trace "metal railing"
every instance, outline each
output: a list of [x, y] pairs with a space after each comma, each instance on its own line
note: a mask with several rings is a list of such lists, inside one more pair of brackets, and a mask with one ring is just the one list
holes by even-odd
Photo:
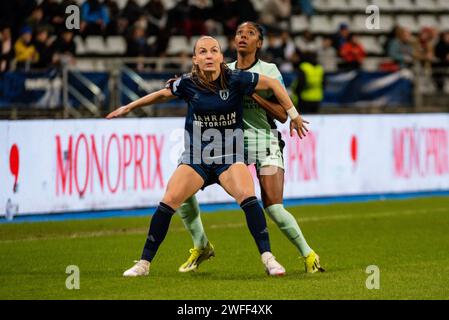
[[[145, 93], [150, 93], [148, 82], [138, 73], [153, 72], [160, 72], [178, 74], [189, 71], [191, 67], [191, 60], [187, 58], [101, 58], [85, 59], [79, 58], [76, 65], [69, 65], [68, 61], [63, 61], [59, 74], [62, 84], [61, 91], [62, 105], [59, 111], [63, 114], [56, 116], [66, 118], [98, 117], [121, 105], [124, 97], [130, 101], [138, 99], [139, 95], [136, 90], [123, 82], [123, 76], [129, 78], [139, 90]], [[439, 68], [425, 69], [418, 62], [412, 67], [413, 87], [413, 97], [414, 107], [406, 109], [411, 112], [424, 112], [434, 106], [449, 112], [449, 95], [447, 90], [444, 94], [434, 89], [429, 91], [429, 87], [435, 87], [435, 73], [445, 78], [447, 89], [449, 91], [449, 68]], [[83, 75], [81, 71], [93, 71], [89, 66], [93, 66], [108, 74], [109, 99], [107, 106], [105, 95], [100, 87]], [[150, 116], [156, 116], [158, 110], [165, 110], [162, 105], [157, 107], [143, 108], [134, 112], [131, 116], [145, 115]], [[8, 111], [10, 114], [9, 118], [15, 118], [26, 106], [15, 104], [8, 110], [0, 110], [2, 118]], [[358, 112], [353, 108], [341, 108], [337, 112]], [[69, 78], [79, 83], [77, 87], [70, 83]], [[53, 108], [56, 113], [58, 108]], [[133, 67], [139, 67], [137, 71]]]

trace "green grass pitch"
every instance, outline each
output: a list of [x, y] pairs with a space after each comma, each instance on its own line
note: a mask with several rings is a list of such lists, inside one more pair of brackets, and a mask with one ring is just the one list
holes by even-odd
[[[361, 203], [291, 207], [290, 211], [295, 215], [310, 245], [320, 254], [322, 264], [328, 271], [324, 273], [310, 275], [304, 274], [304, 266], [295, 248], [268, 218], [273, 253], [286, 268], [288, 274], [279, 278], [269, 278], [265, 273], [255, 245], [246, 227], [244, 215], [240, 210], [203, 214], [202, 218], [207, 233], [216, 250], [216, 257], [202, 264], [198, 272], [182, 274], [176, 270], [187, 257], [191, 241], [178, 216], [174, 217], [167, 237], [153, 263], [148, 277], [128, 279], [121, 275], [139, 257], [146, 235], [149, 219], [144, 217], [37, 223], [0, 224], [0, 299], [268, 299], [296, 300], [303, 299], [449, 299], [449, 196], [408, 200], [378, 201]], [[80, 290], [68, 290], [65, 285], [68, 276], [65, 272], [68, 265], [77, 265], [80, 270]], [[366, 267], [374, 264], [380, 269], [380, 289], [366, 289]]]

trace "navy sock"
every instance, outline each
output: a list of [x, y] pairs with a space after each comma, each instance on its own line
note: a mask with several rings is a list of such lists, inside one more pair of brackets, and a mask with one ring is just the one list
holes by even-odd
[[168, 231], [171, 219], [176, 210], [173, 209], [164, 203], [160, 202], [160, 204], [156, 210], [151, 220], [147, 238], [145, 244], [142, 254], [141, 259], [146, 260], [151, 262], [154, 257], [155, 256], [160, 245], [163, 241]]
[[257, 245], [258, 249], [261, 254], [267, 251], [271, 251], [268, 230], [266, 221], [265, 216], [263, 210], [259, 204], [256, 197], [251, 197], [244, 200], [240, 205], [243, 210], [244, 210], [248, 227]]

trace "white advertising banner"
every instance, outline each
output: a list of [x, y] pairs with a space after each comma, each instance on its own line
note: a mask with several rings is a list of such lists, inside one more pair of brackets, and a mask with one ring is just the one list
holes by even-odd
[[[17, 121], [0, 121], [0, 216], [12, 210], [14, 214], [27, 214], [148, 207], [157, 205], [162, 197], [168, 181], [177, 164], [179, 156], [183, 149], [184, 118], [156, 118], [147, 119]], [[279, 127], [287, 144], [284, 150], [285, 168], [285, 198], [293, 198], [443, 190], [449, 190], [449, 114], [402, 115], [366, 115], [308, 116], [310, 132], [306, 138], [290, 137], [287, 124]], [[213, 185], [198, 193], [200, 203], [216, 203], [233, 201], [219, 186]]]

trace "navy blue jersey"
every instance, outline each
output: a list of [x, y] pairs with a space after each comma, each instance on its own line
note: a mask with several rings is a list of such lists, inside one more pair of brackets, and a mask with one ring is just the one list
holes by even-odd
[[170, 87], [173, 94], [185, 100], [189, 106], [185, 124], [185, 150], [182, 157], [181, 162], [188, 164], [219, 164], [243, 162], [244, 149], [243, 138], [243, 97], [252, 95], [254, 91], [259, 78], [259, 74], [237, 70], [226, 72], [227, 85], [225, 89], [220, 88], [219, 78], [214, 82], [218, 89], [214, 92], [208, 89], [200, 88], [194, 81], [191, 74], [185, 74], [174, 82]]

